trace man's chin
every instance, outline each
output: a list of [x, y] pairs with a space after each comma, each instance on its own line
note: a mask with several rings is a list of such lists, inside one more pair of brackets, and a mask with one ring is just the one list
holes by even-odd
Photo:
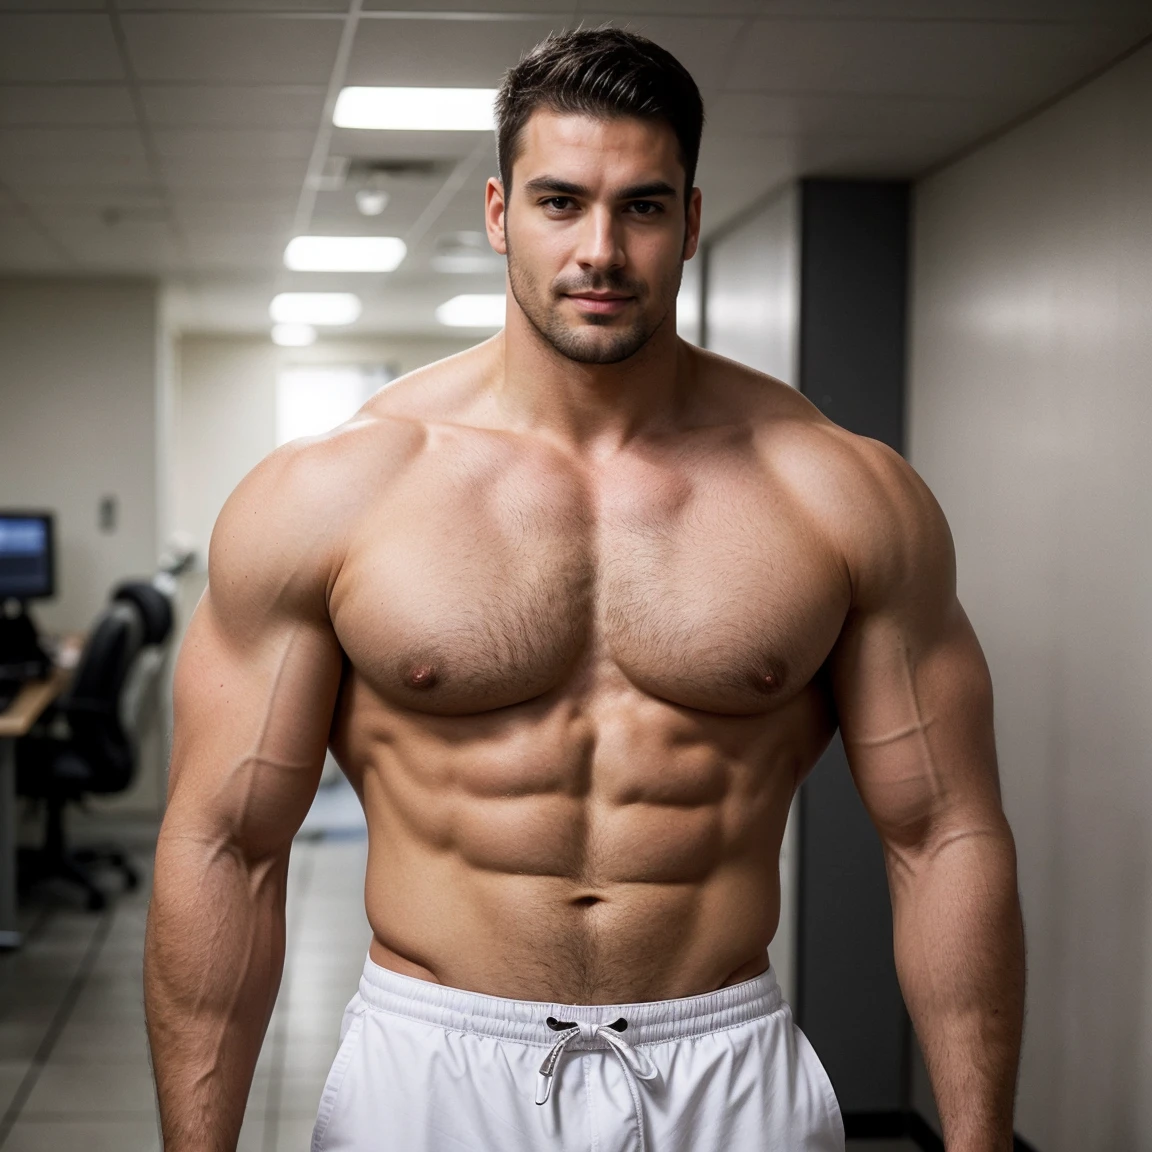
[[613, 329], [610, 325], [610, 318], [606, 317], [577, 327], [554, 327], [549, 330], [542, 330], [541, 334], [556, 351], [575, 362], [586, 364], [612, 364], [621, 362], [636, 354], [648, 341], [650, 334], [631, 326], [626, 329]]
[[590, 364], [614, 364], [628, 359], [641, 349], [648, 340], [644, 335], [630, 332], [622, 333], [599, 332], [594, 338], [589, 339], [587, 334], [581, 333], [566, 334], [563, 338], [549, 340], [556, 350], [575, 362]]

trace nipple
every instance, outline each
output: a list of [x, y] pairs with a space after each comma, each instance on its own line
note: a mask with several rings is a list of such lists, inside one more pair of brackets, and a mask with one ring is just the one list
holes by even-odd
[[408, 681], [410, 686], [417, 689], [425, 689], [433, 687], [437, 681], [437, 677], [435, 669], [428, 665], [419, 665], [409, 672]]
[[759, 671], [752, 674], [751, 681], [754, 689], [764, 695], [769, 695], [776, 692], [780, 687], [780, 677], [773, 671]]

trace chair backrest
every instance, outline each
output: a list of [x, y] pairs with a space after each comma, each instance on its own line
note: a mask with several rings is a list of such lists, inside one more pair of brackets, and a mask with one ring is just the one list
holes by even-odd
[[59, 709], [67, 719], [76, 751], [87, 760], [93, 775], [93, 791], [118, 791], [129, 786], [134, 770], [134, 756], [120, 721], [120, 700], [129, 668], [144, 642], [145, 626], [140, 612], [132, 602], [115, 601], [106, 607], [94, 623], [71, 683], [59, 702]]
[[140, 612], [145, 631], [144, 640], [145, 645], [162, 645], [168, 638], [173, 628], [173, 611], [170, 599], [150, 582], [136, 580], [123, 582], [114, 589], [112, 596], [112, 601], [126, 601], [135, 605]]

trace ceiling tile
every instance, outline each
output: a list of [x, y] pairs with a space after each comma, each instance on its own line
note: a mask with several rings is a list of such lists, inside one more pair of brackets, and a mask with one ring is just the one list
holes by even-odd
[[497, 87], [503, 72], [558, 25], [556, 20], [532, 18], [521, 20], [365, 20], [359, 24], [346, 78], [347, 85], [363, 85]]
[[134, 162], [144, 160], [144, 151], [139, 134], [134, 127], [6, 127], [0, 128], [0, 160], [31, 158], [57, 159], [70, 162], [80, 162], [86, 159], [106, 159], [129, 158]]
[[79, 265], [116, 273], [144, 273], [160, 271], [177, 266], [180, 261], [180, 252], [170, 228], [162, 221], [126, 221], [117, 225], [89, 224], [84, 221], [62, 219], [48, 223], [50, 230], [75, 257]]
[[344, 22], [332, 19], [231, 14], [134, 14], [124, 14], [122, 21], [134, 69], [142, 82], [171, 80], [253, 84], [327, 84]]
[[259, 270], [280, 265], [287, 237], [277, 235], [273, 236], [244, 230], [233, 232], [212, 228], [185, 228], [184, 232], [189, 251], [198, 268], [223, 268]]
[[784, 138], [769, 138], [752, 142], [735, 138], [708, 137], [706, 132], [702, 147], [696, 183], [702, 189], [702, 233], [706, 237], [727, 223], [732, 217], [767, 191], [797, 176], [800, 170], [795, 141]]
[[206, 198], [217, 194], [227, 198], [241, 188], [250, 194], [262, 195], [267, 192], [291, 190], [298, 193], [302, 186], [307, 167], [306, 161], [274, 160], [246, 157], [206, 161], [185, 156], [169, 156], [160, 158], [160, 166], [167, 185], [173, 189], [194, 190]]
[[241, 86], [168, 85], [164, 86], [142, 86], [141, 94], [149, 121], [155, 126], [193, 126], [237, 128], [260, 127], [306, 127], [315, 129], [320, 126], [327, 89], [325, 85]]
[[14, 215], [0, 214], [0, 273], [50, 273], [70, 270], [71, 264], [63, 251], [21, 217]]
[[929, 142], [905, 136], [888, 135], [881, 137], [856, 136], [807, 138], [800, 143], [797, 153], [800, 169], [805, 176], [848, 178], [903, 178], [916, 175], [955, 150], [961, 142], [956, 139]]
[[757, 20], [743, 37], [732, 66], [728, 89], [741, 91], [981, 97], [993, 92], [1020, 107], [1054, 92], [1106, 60], [1122, 46], [1107, 29], [1062, 24], [1016, 23], [970, 23], [941, 21], [787, 20]]
[[163, 157], [181, 157], [198, 161], [242, 159], [263, 160], [296, 160], [308, 163], [314, 145], [314, 133], [303, 129], [236, 129], [166, 128], [155, 130], [154, 137], [157, 153]]
[[264, 185], [230, 187], [217, 185], [209, 187], [174, 184], [169, 186], [167, 196], [179, 218], [186, 210], [212, 215], [219, 213], [226, 222], [231, 212], [263, 214], [275, 219], [285, 216], [290, 220], [294, 217], [300, 193], [299, 184], [285, 183], [275, 187]]
[[578, 6], [578, 0], [366, 0], [364, 7], [366, 12], [399, 12], [472, 13], [479, 14], [494, 13], [514, 15], [562, 14], [567, 15], [573, 13]]
[[124, 79], [109, 19], [103, 14], [50, 15], [29, 13], [25, 14], [0, 14], [0, 82], [53, 82], [120, 81]]
[[587, 12], [609, 13], [616, 17], [632, 15], [642, 18], [654, 15], [716, 17], [735, 16], [752, 16], [762, 14], [768, 5], [765, 0], [584, 0], [579, 9], [579, 17], [590, 23], [593, 18]]
[[350, 6], [349, 0], [119, 0], [118, 6], [121, 12], [178, 11], [277, 13], [346, 13]]
[[31, 11], [41, 13], [50, 7], [54, 13], [62, 13], [96, 11], [106, 11], [107, 0], [0, 0], [0, 12], [11, 11]]
[[175, 216], [182, 226], [199, 231], [214, 228], [223, 233], [252, 232], [278, 235], [292, 228], [295, 205], [285, 201], [274, 207], [263, 201], [211, 203], [192, 200], [174, 203]]
[[0, 125], [8, 126], [109, 125], [135, 125], [135, 112], [126, 86], [104, 86], [9, 85], [0, 88]]
[[163, 191], [145, 182], [107, 182], [103, 184], [38, 184], [33, 181], [23, 187], [30, 202], [34, 202], [36, 211], [45, 215], [96, 215], [110, 208], [120, 209], [127, 214], [139, 212], [156, 214], [165, 210]]
[[610, 21], [613, 25], [625, 27], [649, 38], [674, 55], [692, 75], [699, 87], [723, 87], [728, 79], [728, 68], [736, 46], [737, 37], [747, 22], [739, 19], [726, 19], [710, 15], [706, 17], [686, 17], [655, 15], [637, 15], [628, 17], [602, 12], [591, 12], [584, 18], [590, 23], [597, 24]]
[[[151, 184], [150, 171], [141, 142], [134, 131], [121, 129], [3, 129], [0, 133], [0, 176], [35, 207], [45, 193], [51, 194], [65, 188], [92, 189], [94, 199], [98, 190], [124, 185], [137, 186]], [[33, 197], [29, 189], [38, 189]]]
[[318, 196], [309, 226], [310, 233], [325, 235], [404, 235], [438, 192], [443, 182], [442, 178], [433, 180], [401, 180], [383, 181], [382, 186], [388, 191], [390, 199], [383, 213], [375, 217], [366, 217], [357, 210], [354, 200], [356, 184], [351, 182], [343, 191], [322, 193]]
[[1017, 20], [1060, 21], [1065, 20], [1108, 21], [1149, 15], [1147, 0], [758, 0], [755, 14], [766, 17], [782, 16], [883, 19], [996, 21]]
[[1004, 113], [1004, 102], [996, 98], [972, 99], [918, 99], [902, 96], [834, 96], [791, 94], [721, 93], [709, 102], [706, 137], [733, 136], [756, 138], [772, 134], [801, 137], [828, 135], [897, 135], [928, 139], [979, 134]]

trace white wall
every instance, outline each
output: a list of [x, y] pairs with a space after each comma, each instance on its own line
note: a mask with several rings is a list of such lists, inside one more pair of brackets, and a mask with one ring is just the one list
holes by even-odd
[[790, 184], [707, 245], [705, 328], [707, 348], [796, 386], [799, 337], [799, 268], [800, 250], [798, 188]]
[[1016, 834], [1029, 950], [1028, 1014], [1017, 1129], [1043, 1152], [1152, 1149], [1152, 689], [1152, 50], [1144, 49], [1051, 109], [918, 186], [916, 197], [910, 381], [910, 457], [940, 499], [957, 539], [961, 595], [988, 655], [996, 691], [997, 731], [1006, 808]]
[[280, 352], [270, 341], [239, 337], [183, 337], [177, 344], [178, 371], [173, 406], [173, 439], [171, 488], [172, 498], [171, 524], [174, 530], [188, 534], [198, 550], [202, 568], [213, 524], [225, 500], [246, 473], [275, 448], [275, 388]]
[[[156, 287], [141, 281], [0, 280], [0, 506], [44, 508], [57, 512], [57, 598], [33, 607], [39, 623], [52, 630], [85, 630], [102, 606], [112, 585], [127, 576], [152, 574], [158, 554], [157, 431], [160, 408], [159, 342]], [[113, 533], [100, 532], [97, 519], [98, 501], [107, 494], [117, 497], [120, 523]]]
[[682, 339], [697, 345], [701, 345], [704, 296], [704, 278], [702, 272], [705, 256], [703, 250], [698, 250], [695, 256], [684, 264], [681, 285], [676, 304], [676, 319], [677, 333]]
[[[706, 348], [796, 386], [799, 342], [799, 214], [798, 188], [789, 184], [704, 245], [704, 333]], [[795, 1004], [797, 992], [798, 862], [798, 803], [793, 801], [780, 855], [781, 907], [779, 924], [768, 953], [785, 998]]]
[[215, 519], [228, 496], [245, 474], [276, 447], [276, 378], [282, 367], [299, 364], [332, 365], [345, 364], [386, 365], [399, 375], [468, 347], [474, 340], [325, 339], [308, 348], [284, 349], [274, 346], [267, 338], [192, 334], [179, 340], [176, 355], [178, 367], [174, 401], [171, 528], [190, 534], [199, 551], [202, 568]]
[[[112, 587], [126, 577], [152, 575], [160, 552], [162, 462], [169, 381], [165, 374], [156, 285], [144, 281], [41, 279], [0, 280], [0, 507], [44, 508], [56, 512], [57, 558], [57, 598], [32, 605], [38, 625], [51, 632], [85, 631], [104, 605]], [[154, 695], [141, 720], [139, 769], [131, 790], [101, 804], [121, 813], [155, 813], [160, 805], [166, 748], [165, 712]], [[118, 500], [118, 523], [114, 532], [102, 532], [97, 524], [98, 501], [109, 494]]]

